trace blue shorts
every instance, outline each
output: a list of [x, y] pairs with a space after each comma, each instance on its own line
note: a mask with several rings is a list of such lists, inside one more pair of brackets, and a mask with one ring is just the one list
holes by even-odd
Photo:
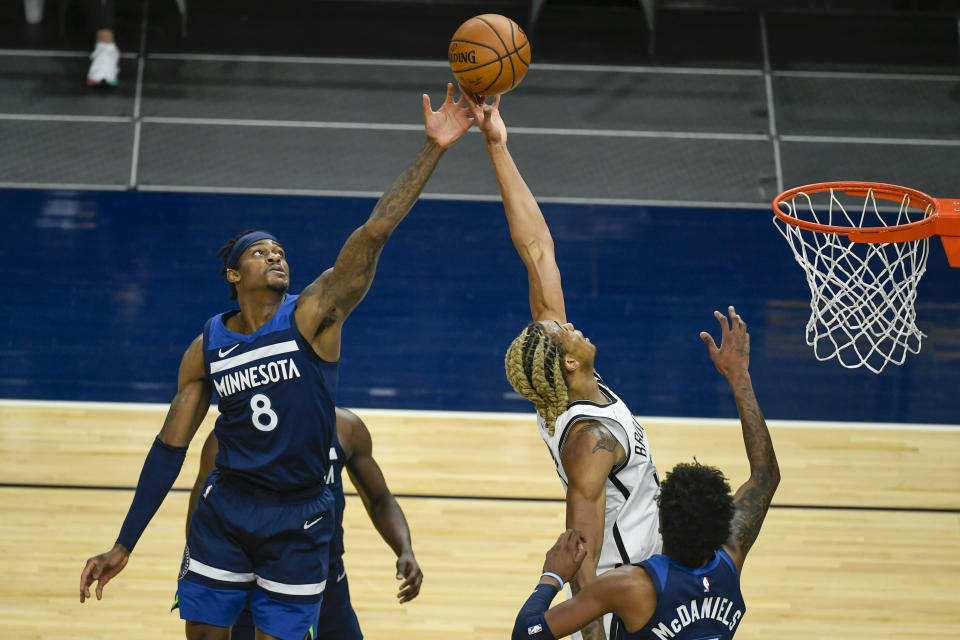
[[347, 577], [341, 558], [331, 559], [328, 586], [321, 607], [316, 636], [317, 640], [362, 640], [363, 637], [356, 614], [351, 604]]
[[315, 625], [326, 586], [331, 539], [334, 533], [336, 517], [332, 492], [324, 486], [318, 495], [292, 500], [284, 494], [250, 490], [225, 481], [215, 469], [208, 478], [203, 495], [192, 518], [178, 584], [177, 601], [182, 619], [217, 626], [232, 626], [248, 602], [257, 627], [280, 640], [303, 640]]
[[[362, 640], [363, 636], [360, 629], [358, 620], [350, 602], [349, 590], [346, 574], [342, 567], [342, 559], [339, 558], [330, 562], [330, 576], [321, 607], [318, 623], [315, 628], [315, 640]], [[255, 640], [255, 627], [250, 609], [245, 607], [233, 628], [230, 640]]]

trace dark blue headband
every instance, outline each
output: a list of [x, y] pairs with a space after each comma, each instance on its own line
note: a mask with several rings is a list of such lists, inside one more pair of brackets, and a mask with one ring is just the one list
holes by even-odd
[[266, 239], [279, 243], [276, 237], [264, 231], [254, 231], [240, 237], [235, 243], [226, 260], [226, 267], [232, 269], [236, 269], [240, 257], [247, 248], [256, 242]]

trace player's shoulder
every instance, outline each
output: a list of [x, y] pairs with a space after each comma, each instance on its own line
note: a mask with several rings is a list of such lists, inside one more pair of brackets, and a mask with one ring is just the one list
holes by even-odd
[[335, 409], [337, 428], [340, 429], [341, 427], [352, 430], [355, 429], [359, 429], [366, 430], [366, 426], [360, 417], [355, 413], [347, 408], [337, 407]]
[[560, 439], [559, 446], [562, 455], [577, 455], [585, 449], [594, 452], [600, 449], [614, 451], [619, 442], [612, 429], [610, 420], [601, 416], [587, 415], [581, 415], [569, 420]]
[[182, 359], [181, 366], [184, 367], [195, 366], [204, 367], [204, 335], [202, 333], [193, 339], [184, 352]]
[[609, 427], [600, 416], [586, 415], [580, 415], [568, 420], [566, 428], [566, 436], [563, 441], [565, 445], [581, 437], [586, 436], [600, 437], [609, 432]]
[[733, 535], [729, 540], [723, 544], [720, 550], [718, 550], [718, 556], [738, 577], [742, 572], [745, 561], [746, 553], [741, 550], [740, 546], [736, 543]]
[[648, 571], [643, 567], [641, 563], [635, 564], [626, 564], [607, 571], [603, 575], [609, 575], [616, 580], [614, 583], [626, 587], [643, 589], [653, 589], [653, 581]]
[[603, 589], [608, 595], [606, 599], [612, 603], [619, 602], [621, 606], [615, 606], [614, 610], [622, 610], [636, 607], [639, 603], [655, 603], [657, 595], [652, 578], [644, 568], [638, 565], [626, 565], [604, 572], [596, 582], [602, 583]]
[[351, 457], [354, 452], [368, 450], [371, 446], [371, 440], [369, 432], [363, 420], [356, 414], [348, 409], [336, 407], [336, 424], [338, 439], [347, 457]]
[[619, 568], [624, 570], [625, 578], [631, 589], [638, 593], [655, 596], [656, 589], [652, 577], [646, 569], [640, 565], [628, 565]]
[[334, 270], [333, 267], [329, 267], [319, 276], [300, 292], [298, 301], [295, 303], [298, 307], [303, 303], [308, 300], [314, 299], [323, 294], [325, 282], [326, 284], [332, 276]]
[[178, 384], [198, 381], [204, 379], [206, 374], [206, 369], [204, 357], [204, 338], [202, 334], [194, 339], [183, 353], [178, 371]]

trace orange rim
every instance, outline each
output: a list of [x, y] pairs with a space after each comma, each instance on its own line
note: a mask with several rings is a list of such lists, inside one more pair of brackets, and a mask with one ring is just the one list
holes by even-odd
[[[938, 199], [914, 189], [890, 184], [853, 181], [839, 181], [810, 184], [798, 187], [783, 192], [774, 199], [772, 204], [775, 215], [785, 223], [815, 232], [840, 234], [849, 236], [854, 242], [901, 242], [925, 238], [938, 233], [936, 223], [946, 200]], [[832, 189], [842, 191], [848, 195], [865, 197], [872, 188], [874, 197], [902, 204], [905, 197], [909, 198], [908, 206], [924, 211], [932, 207], [932, 213], [922, 220], [893, 226], [864, 228], [821, 224], [801, 220], [781, 209], [780, 204], [789, 201], [801, 193], [821, 193]]]

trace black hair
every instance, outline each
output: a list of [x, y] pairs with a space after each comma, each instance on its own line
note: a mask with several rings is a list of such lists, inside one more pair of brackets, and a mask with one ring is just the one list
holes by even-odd
[[658, 499], [660, 521], [665, 553], [681, 564], [690, 568], [698, 568], [711, 559], [713, 555], [729, 538], [735, 509], [729, 483], [718, 468], [695, 463], [679, 463], [669, 472], [661, 484]]
[[[222, 276], [226, 276], [228, 266], [226, 262], [233, 248], [238, 240], [245, 235], [258, 229], [249, 229], [240, 233], [231, 239], [217, 251], [216, 256], [222, 261], [223, 265], [220, 272]], [[235, 284], [227, 282], [231, 293], [229, 300], [233, 300], [237, 299], [237, 290]]]

